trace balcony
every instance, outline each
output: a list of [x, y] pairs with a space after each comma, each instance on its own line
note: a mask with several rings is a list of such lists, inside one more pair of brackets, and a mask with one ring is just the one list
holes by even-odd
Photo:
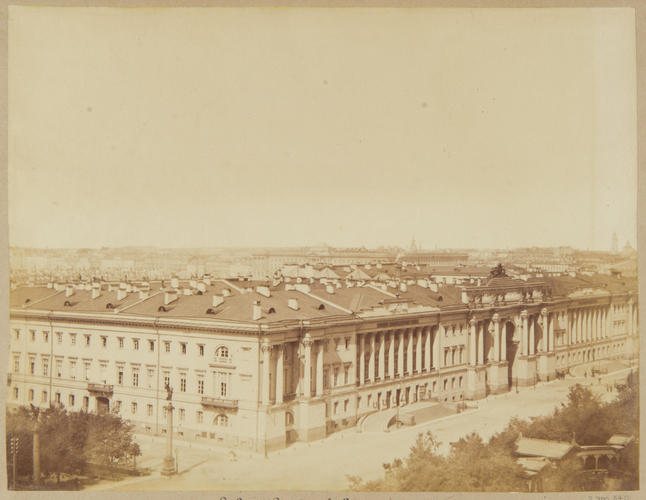
[[203, 396], [201, 399], [202, 406], [215, 408], [236, 409], [238, 408], [238, 400], [226, 399]]
[[230, 357], [219, 356], [215, 356], [210, 364], [210, 366], [214, 367], [227, 368], [231, 368], [229, 369], [235, 368], [235, 367], [232, 362], [232, 358]]
[[113, 392], [113, 386], [108, 384], [88, 383], [87, 388], [88, 392], [96, 394], [103, 396], [111, 396]]

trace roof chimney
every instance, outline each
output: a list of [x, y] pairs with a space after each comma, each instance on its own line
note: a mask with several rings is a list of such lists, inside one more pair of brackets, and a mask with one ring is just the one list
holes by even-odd
[[178, 294], [176, 290], [169, 290], [165, 292], [164, 297], [164, 305], [167, 305], [177, 300], [178, 298]]
[[217, 307], [218, 306], [224, 302], [224, 298], [223, 297], [218, 295], [214, 295], [212, 299], [212, 303], [213, 307]]
[[179, 280], [176, 278], [172, 278], [171, 281], [171, 287], [174, 288], [178, 288], [179, 286]]
[[210, 286], [211, 286], [211, 277], [210, 275], [206, 275], [203, 277], [203, 281], [205, 285]]
[[231, 290], [228, 288], [224, 288], [222, 291], [222, 296], [225, 297], [231, 296]]
[[259, 320], [262, 316], [262, 311], [260, 303], [260, 301], [254, 301], [253, 305], [252, 314], [252, 318], [254, 321]]
[[335, 292], [335, 287], [333, 285], [329, 284], [327, 285], [326, 286], [326, 292], [330, 294], [334, 294]]
[[65, 288], [65, 296], [68, 297], [72, 296], [75, 292], [74, 287], [73, 285], [67, 285]]
[[197, 282], [197, 288], [199, 292], [205, 293], [206, 291], [206, 284], [203, 282], [199, 282], [198, 284]]
[[297, 310], [299, 309], [299, 307], [297, 299], [290, 298], [292, 299], [288, 299], [288, 306], [290, 309]]
[[91, 294], [91, 298], [94, 299], [95, 299], [101, 295], [101, 287], [99, 283], [94, 283], [92, 286]]
[[256, 292], [266, 297], [270, 297], [271, 294], [270, 291], [269, 287], [265, 286], [257, 286], [256, 288]]

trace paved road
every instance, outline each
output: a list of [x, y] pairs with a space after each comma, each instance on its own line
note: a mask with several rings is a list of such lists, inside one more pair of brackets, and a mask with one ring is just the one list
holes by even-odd
[[[505, 427], [512, 416], [527, 418], [551, 413], [556, 406], [565, 401], [570, 386], [576, 383], [589, 385], [604, 398], [611, 398], [615, 395], [606, 392], [606, 382], [625, 378], [628, 369], [604, 376], [601, 384], [588, 378], [578, 377], [539, 384], [536, 388], [526, 388], [476, 402], [477, 409], [410, 427], [406, 427], [387, 433], [359, 433], [354, 429], [349, 429], [314, 443], [297, 443], [284, 450], [270, 454], [269, 459], [259, 456], [244, 456], [233, 462], [225, 452], [194, 448], [180, 449], [180, 471], [183, 463], [191, 469], [169, 479], [157, 475], [117, 483], [98, 485], [92, 489], [145, 490], [331, 490], [342, 491], [348, 488], [347, 475], [355, 475], [367, 479], [382, 477], [382, 464], [406, 455], [417, 434], [429, 430], [442, 442], [440, 451], [446, 453], [450, 443], [471, 432], [478, 432], [485, 440]], [[164, 446], [159, 440], [160, 450]]]

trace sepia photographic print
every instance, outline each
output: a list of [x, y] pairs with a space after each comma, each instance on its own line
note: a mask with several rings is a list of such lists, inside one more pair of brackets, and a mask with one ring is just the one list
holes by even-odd
[[633, 7], [437, 8], [263, 6], [145, 7], [22, 5], [8, 7], [6, 221], [8, 272], [2, 289], [6, 388], [4, 392], [5, 494], [17, 496], [35, 490], [76, 494], [140, 492], [216, 498], [408, 498], [438, 498], [516, 493], [515, 499], [566, 492], [563, 498], [640, 499], [638, 192], [639, 17]]

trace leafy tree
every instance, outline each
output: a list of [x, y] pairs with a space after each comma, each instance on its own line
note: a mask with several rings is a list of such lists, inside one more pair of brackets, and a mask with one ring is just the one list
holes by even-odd
[[[57, 404], [45, 409], [28, 408], [22, 407], [7, 412], [6, 430], [8, 435], [18, 433], [30, 436], [37, 430], [40, 438], [40, 458], [41, 472], [46, 475], [55, 474], [59, 482], [62, 473], [81, 474], [85, 472], [89, 464], [102, 464], [106, 465], [117, 464], [141, 453], [138, 446], [133, 440], [132, 432], [134, 428], [115, 414], [100, 415], [86, 412], [69, 412]], [[31, 439], [29, 443], [31, 454]]]

